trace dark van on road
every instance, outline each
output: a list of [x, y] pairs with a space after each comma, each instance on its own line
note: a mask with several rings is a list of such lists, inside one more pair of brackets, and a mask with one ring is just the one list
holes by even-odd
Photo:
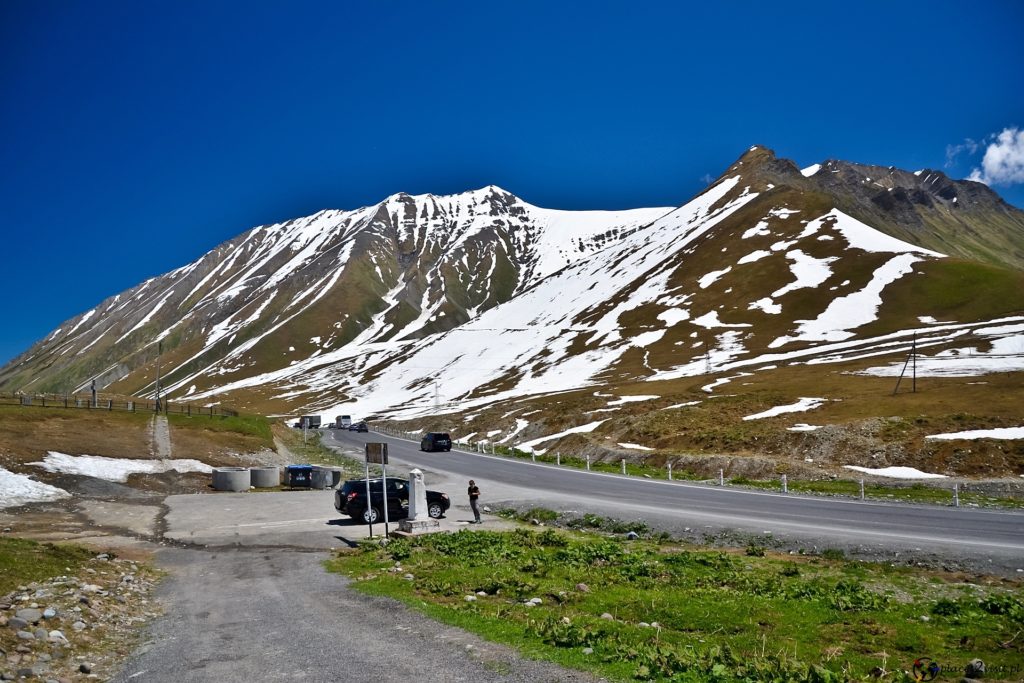
[[428, 433], [421, 439], [420, 450], [429, 452], [438, 451], [450, 451], [452, 446], [452, 442], [448, 433]]

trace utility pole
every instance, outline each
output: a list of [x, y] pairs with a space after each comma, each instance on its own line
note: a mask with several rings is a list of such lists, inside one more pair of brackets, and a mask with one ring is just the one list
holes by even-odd
[[158, 343], [158, 351], [156, 375], [156, 400], [155, 409], [156, 413], [161, 413], [160, 383], [160, 358], [162, 351], [162, 341]]
[[893, 391], [893, 397], [897, 394], [901, 382], [905, 374], [908, 365], [910, 365], [913, 361], [913, 390], [916, 394], [916, 331], [913, 336], [912, 347], [908, 355], [902, 368]]
[[916, 393], [916, 332], [914, 332], [912, 340], [912, 348], [911, 352], [912, 362], [912, 393]]

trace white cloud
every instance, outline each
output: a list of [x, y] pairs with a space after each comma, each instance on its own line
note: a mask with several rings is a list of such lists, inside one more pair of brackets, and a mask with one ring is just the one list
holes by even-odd
[[947, 145], [946, 152], [946, 167], [952, 167], [955, 163], [958, 156], [962, 153], [966, 152], [971, 155], [975, 154], [979, 148], [979, 143], [970, 138], [966, 138], [963, 143], [955, 145]]
[[1015, 127], [1005, 129], [995, 137], [994, 141], [987, 146], [982, 162], [981, 168], [974, 168], [968, 179], [990, 185], [995, 184], [1011, 185], [1024, 182], [1024, 132]]

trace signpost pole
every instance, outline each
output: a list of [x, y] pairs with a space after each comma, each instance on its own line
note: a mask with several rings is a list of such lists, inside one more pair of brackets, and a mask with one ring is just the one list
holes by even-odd
[[369, 461], [368, 457], [365, 464], [366, 498], [367, 501], [366, 506], [366, 517], [369, 528], [369, 538], [373, 539], [373, 528], [371, 512], [372, 507], [372, 503], [370, 487], [369, 465]]
[[383, 506], [384, 521], [385, 527], [385, 538], [389, 538], [389, 528], [388, 505], [387, 483], [386, 474], [386, 458], [383, 458], [381, 463], [382, 471]]
[[[372, 500], [370, 496], [370, 487], [369, 466], [371, 462], [382, 465], [382, 488], [383, 514], [385, 529], [385, 538], [389, 538], [389, 522], [386, 470], [388, 462], [387, 443], [367, 442], [365, 446], [366, 477], [367, 485], [367, 511], [372, 507]], [[372, 523], [367, 515], [370, 526], [370, 538], [372, 538]]]

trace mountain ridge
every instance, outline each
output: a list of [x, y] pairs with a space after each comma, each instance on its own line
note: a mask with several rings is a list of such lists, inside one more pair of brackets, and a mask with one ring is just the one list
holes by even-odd
[[[91, 382], [123, 393], [153, 395], [158, 341], [163, 345], [163, 388], [175, 399], [231, 403], [243, 408], [280, 413], [349, 404], [372, 391], [378, 399], [366, 403], [367, 414], [407, 403], [430, 406], [432, 377], [457, 371], [461, 379], [448, 383], [445, 399], [461, 404], [593, 382], [664, 378], [787, 349], [891, 331], [911, 318], [882, 299], [902, 300], [915, 272], [945, 283], [957, 258], [989, 263], [970, 273], [1009, 272], [1008, 276], [984, 275], [967, 294], [996, 279], [1012, 288], [1020, 271], [1015, 249], [1024, 237], [1024, 215], [972, 181], [831, 161], [803, 170], [764, 147], [753, 146], [707, 188], [682, 206], [618, 211], [571, 212], [540, 208], [493, 184], [458, 195], [396, 193], [377, 203], [349, 211], [330, 209], [280, 223], [258, 226], [221, 244], [189, 264], [127, 290], [66, 323], [0, 370], [0, 388], [28, 391], [71, 391]], [[852, 327], [836, 318], [835, 307], [853, 299], [874, 312]], [[969, 310], [968, 303], [931, 294], [928, 313]], [[992, 315], [1017, 311], [1009, 300], [980, 307]], [[496, 330], [501, 339], [477, 343]]]

